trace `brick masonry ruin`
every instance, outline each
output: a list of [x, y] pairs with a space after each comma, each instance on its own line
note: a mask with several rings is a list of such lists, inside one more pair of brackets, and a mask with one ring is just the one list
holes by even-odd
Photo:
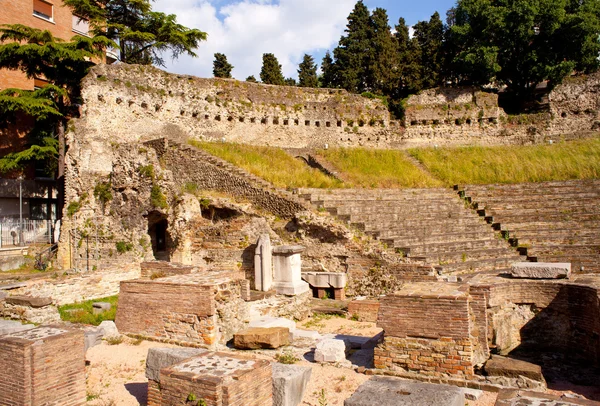
[[515, 348], [564, 353], [597, 364], [600, 360], [600, 279], [595, 275], [580, 275], [569, 281], [545, 280], [526, 280], [512, 281], [496, 276], [481, 274], [475, 276], [467, 283], [458, 284], [444, 283], [417, 283], [407, 284], [399, 291], [382, 299], [377, 324], [385, 330], [385, 339], [375, 350], [375, 367], [396, 372], [404, 376], [418, 375], [440, 380], [449, 379], [478, 380], [474, 368], [485, 363], [489, 357], [491, 347], [500, 352], [509, 351]]
[[84, 342], [84, 333], [80, 330], [71, 330], [50, 326], [44, 326], [24, 331], [9, 334], [0, 337], [0, 405], [9, 406], [43, 405], [56, 406], [79, 406], [86, 404], [86, 388]]

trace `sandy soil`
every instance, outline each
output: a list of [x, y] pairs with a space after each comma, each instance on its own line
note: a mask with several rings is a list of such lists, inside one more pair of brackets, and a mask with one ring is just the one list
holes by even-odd
[[[139, 341], [126, 338], [119, 345], [109, 345], [105, 342], [88, 350], [86, 357], [88, 364], [86, 368], [88, 404], [92, 406], [123, 406], [146, 405], [147, 381], [145, 377], [145, 364], [148, 348], [170, 346], [165, 344], [145, 341]], [[312, 374], [301, 405], [310, 406], [343, 406], [343, 402], [364, 382], [371, 377], [357, 373], [350, 369], [312, 363], [302, 358], [296, 365], [312, 366]], [[362, 323], [335, 317], [330, 318], [319, 318], [298, 323], [298, 328], [310, 328], [319, 332], [372, 337], [380, 331], [373, 323]], [[497, 394], [485, 392], [479, 400], [475, 401], [466, 400], [468, 406], [493, 406], [496, 400]], [[572, 391], [583, 394], [579, 389], [568, 385], [548, 392], [559, 394]], [[261, 351], [258, 357], [273, 359], [276, 351]]]

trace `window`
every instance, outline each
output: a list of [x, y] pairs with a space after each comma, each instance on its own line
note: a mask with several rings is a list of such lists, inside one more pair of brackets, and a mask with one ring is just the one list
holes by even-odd
[[77, 16], [73, 15], [72, 18], [72, 29], [75, 33], [86, 36], [89, 36], [89, 21], [85, 19], [83, 19]]
[[34, 88], [35, 90], [40, 89], [46, 86], [51, 83], [46, 80], [38, 78], [34, 78]]
[[53, 22], [53, 4], [40, 0], [33, 0], [33, 15], [46, 20]]

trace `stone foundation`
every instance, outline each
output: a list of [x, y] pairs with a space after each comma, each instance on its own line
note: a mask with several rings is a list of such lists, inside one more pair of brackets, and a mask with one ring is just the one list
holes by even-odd
[[[196, 357], [189, 359], [165, 369], [161, 370], [160, 391], [161, 406], [182, 404], [186, 401], [197, 401], [204, 400], [206, 406], [272, 406], [272, 375], [271, 364], [265, 360], [256, 360], [230, 354], [215, 352], [208, 352]], [[151, 398], [156, 399], [155, 393]]]
[[84, 331], [66, 329], [48, 326], [10, 334], [0, 337], [0, 406], [22, 406], [37, 405], [60, 406], [74, 406], [85, 405], [86, 398], [84, 340]]
[[[233, 271], [217, 271], [174, 276], [151, 280], [141, 279], [122, 282], [116, 319], [116, 323], [120, 332], [138, 335], [158, 340], [207, 346], [212, 346], [219, 342], [226, 342], [232, 333], [224, 333], [228, 326], [220, 324], [225, 320], [219, 315], [218, 310], [222, 303], [235, 307], [243, 316], [245, 307], [244, 297], [248, 296], [248, 283], [241, 274]], [[234, 309], [231, 313], [237, 313]]]

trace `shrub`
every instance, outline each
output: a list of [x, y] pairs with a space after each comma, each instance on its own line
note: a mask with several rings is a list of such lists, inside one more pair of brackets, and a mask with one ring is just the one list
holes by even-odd
[[81, 203], [78, 201], [71, 201], [67, 207], [67, 213], [68, 217], [73, 217], [81, 208]]
[[166, 197], [162, 192], [159, 186], [155, 184], [152, 186], [150, 199], [151, 201], [151, 205], [156, 208], [166, 209], [168, 206]]
[[115, 243], [116, 249], [119, 254], [122, 254], [131, 251], [133, 248], [133, 244], [129, 242], [121, 241], [119, 241]]
[[277, 353], [275, 357], [278, 362], [284, 364], [294, 364], [299, 361], [299, 357], [298, 359], [291, 351], [285, 351], [282, 353], [278, 354]]
[[138, 168], [138, 172], [143, 176], [152, 179], [154, 179], [154, 169], [153, 165], [149, 164], [151, 165], [142, 166]]

